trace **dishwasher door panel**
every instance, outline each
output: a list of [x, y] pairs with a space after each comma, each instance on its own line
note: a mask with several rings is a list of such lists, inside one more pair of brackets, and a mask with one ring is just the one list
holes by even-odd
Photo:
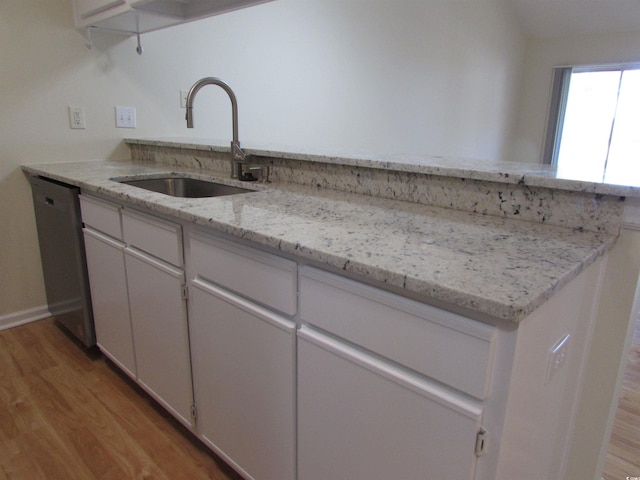
[[87, 346], [95, 345], [95, 338], [86, 268], [86, 264], [78, 198], [79, 188], [36, 177], [30, 177], [36, 219], [43, 272], [49, 310], [56, 320]]

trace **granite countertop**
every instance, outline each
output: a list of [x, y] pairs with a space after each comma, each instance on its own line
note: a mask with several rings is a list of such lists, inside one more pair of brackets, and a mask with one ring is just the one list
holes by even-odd
[[[502, 218], [385, 199], [292, 185], [272, 187], [252, 184], [258, 192], [222, 197], [194, 199], [175, 198], [129, 186], [113, 180], [134, 176], [151, 176], [170, 173], [199, 177], [204, 174], [180, 168], [130, 162], [99, 161], [89, 162], [29, 165], [22, 167], [26, 173], [40, 175], [79, 186], [84, 191], [91, 192], [243, 238], [300, 258], [341, 269], [416, 295], [425, 296], [425, 300], [475, 314], [480, 318], [491, 317], [518, 323], [614, 244], [616, 237], [611, 235]], [[227, 179], [216, 179], [224, 183], [234, 183]]]
[[[630, 175], [625, 178], [626, 184], [612, 184], [604, 181], [605, 173], [592, 178], [582, 169], [578, 171], [571, 168], [559, 169], [555, 166], [529, 163], [448, 157], [424, 154], [344, 153], [332, 152], [326, 153], [306, 152], [298, 147], [288, 146], [260, 145], [243, 144], [242, 149], [246, 154], [272, 158], [303, 160], [325, 164], [334, 164], [431, 175], [463, 178], [473, 180], [551, 188], [558, 190], [563, 190], [629, 197], [640, 197], [640, 177]], [[228, 142], [205, 139], [176, 137], [157, 139], [125, 139], [127, 144], [147, 145], [219, 152], [229, 152]]]

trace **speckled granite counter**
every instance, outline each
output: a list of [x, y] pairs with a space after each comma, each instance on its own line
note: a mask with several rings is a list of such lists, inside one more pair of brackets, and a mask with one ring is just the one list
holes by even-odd
[[[176, 173], [187, 176], [202, 176], [208, 173], [199, 168], [125, 161], [57, 164], [41, 164], [23, 167], [26, 173], [40, 175], [76, 185], [84, 190], [231, 234], [300, 258], [341, 269], [349, 273], [387, 284], [396, 290], [426, 297], [435, 303], [474, 314], [519, 322], [614, 244], [616, 235], [598, 228], [588, 230], [514, 219], [510, 216], [496, 216], [358, 194], [290, 182], [276, 183], [270, 187], [255, 185], [260, 190], [253, 193], [224, 197], [196, 199], [174, 198], [121, 184], [113, 180], [128, 177]], [[215, 175], [224, 182], [230, 182], [225, 175]]]
[[[640, 178], [628, 177], [626, 185], [616, 185], [603, 182], [601, 178], [577, 180], [571, 177], [575, 172], [558, 170], [555, 166], [538, 164], [446, 157], [423, 154], [340, 154], [334, 153], [322, 154], [300, 151], [298, 147], [249, 146], [243, 145], [244, 153], [261, 157], [284, 160], [300, 160], [312, 163], [367, 168], [381, 170], [460, 178], [471, 180], [551, 188], [556, 190], [579, 191], [607, 195], [640, 197]], [[126, 139], [125, 141], [130, 147], [141, 146], [169, 148], [208, 152], [218, 152], [228, 156], [229, 148], [228, 143], [222, 141], [220, 145], [212, 144], [212, 139], [182, 138], [178, 137], [158, 139]]]
[[[273, 184], [317, 187], [364, 195], [456, 209], [470, 212], [615, 234], [619, 233], [624, 197], [640, 197], [640, 188], [564, 179], [551, 166], [434, 157], [425, 155], [368, 156], [358, 155], [342, 156], [305, 153], [293, 153], [272, 148], [244, 148], [251, 163], [270, 166]], [[229, 147], [212, 145], [210, 140], [182, 139], [125, 140], [131, 149], [132, 158], [137, 161], [205, 171], [225, 177], [229, 176]]]

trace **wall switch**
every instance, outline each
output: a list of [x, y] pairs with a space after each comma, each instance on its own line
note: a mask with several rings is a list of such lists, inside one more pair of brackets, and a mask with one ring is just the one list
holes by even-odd
[[552, 347], [549, 353], [545, 384], [550, 382], [555, 375], [562, 367], [566, 363], [568, 354], [568, 345], [570, 336], [568, 333]]
[[69, 106], [68, 109], [69, 113], [70, 129], [86, 129], [84, 108], [76, 106]]
[[188, 92], [187, 90], [181, 90], [180, 93], [180, 107], [182, 108], [186, 108], [186, 107]]
[[136, 128], [136, 111], [135, 107], [123, 106], [115, 106], [116, 120], [116, 128]]

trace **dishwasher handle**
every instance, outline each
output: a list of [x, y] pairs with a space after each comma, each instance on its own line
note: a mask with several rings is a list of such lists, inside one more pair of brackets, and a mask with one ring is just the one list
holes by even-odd
[[32, 187], [34, 202], [37, 208], [50, 208], [71, 214], [74, 208], [74, 204], [78, 201], [73, 199], [77, 196], [79, 189], [76, 187], [42, 179], [38, 177], [31, 177], [30, 180]]

